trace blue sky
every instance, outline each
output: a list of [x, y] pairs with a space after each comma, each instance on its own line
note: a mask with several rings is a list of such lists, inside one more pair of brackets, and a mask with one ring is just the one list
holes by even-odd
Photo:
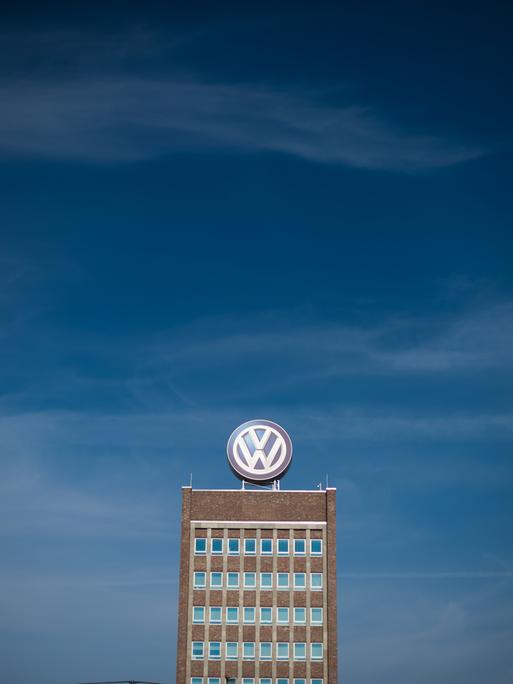
[[257, 416], [282, 423], [293, 439], [296, 458], [282, 486], [305, 489], [328, 477], [338, 489], [341, 676], [347, 684], [509, 684], [513, 679], [512, 398], [513, 363], [511, 9], [507, 3], [370, 2], [346, 3], [51, 3], [6, 8], [0, 33], [0, 359], [0, 674], [13, 684], [56, 684], [127, 677], [174, 682], [180, 486], [193, 474], [195, 487], [237, 487], [225, 461], [225, 443], [235, 425]]

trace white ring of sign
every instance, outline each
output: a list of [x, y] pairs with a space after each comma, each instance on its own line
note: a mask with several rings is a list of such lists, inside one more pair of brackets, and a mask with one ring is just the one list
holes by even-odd
[[244, 479], [260, 482], [271, 481], [280, 477], [285, 473], [290, 463], [292, 454], [292, 445], [289, 436], [281, 426], [266, 420], [254, 420], [239, 426], [232, 434], [228, 443], [228, 457], [230, 465], [237, 475]]

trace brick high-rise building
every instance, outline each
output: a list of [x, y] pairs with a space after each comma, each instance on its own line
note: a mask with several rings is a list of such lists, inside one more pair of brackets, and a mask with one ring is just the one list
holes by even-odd
[[183, 487], [177, 664], [176, 684], [337, 684], [336, 536], [336, 493], [334, 489], [307, 491], [251, 490], [199, 490]]

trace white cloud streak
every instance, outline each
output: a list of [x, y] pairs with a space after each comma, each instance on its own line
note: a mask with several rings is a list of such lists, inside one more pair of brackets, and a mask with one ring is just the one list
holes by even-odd
[[275, 152], [295, 156], [312, 162], [344, 165], [362, 168], [414, 172], [449, 166], [474, 159], [482, 155], [484, 151], [474, 146], [459, 145], [432, 136], [411, 134], [390, 125], [369, 108], [352, 104], [334, 105], [311, 93], [259, 86], [166, 78], [134, 78], [123, 74], [101, 78], [87, 75], [71, 80], [0, 82], [0, 151], [7, 156], [30, 156], [90, 162], [129, 162], [154, 158], [193, 149], [249, 153]]

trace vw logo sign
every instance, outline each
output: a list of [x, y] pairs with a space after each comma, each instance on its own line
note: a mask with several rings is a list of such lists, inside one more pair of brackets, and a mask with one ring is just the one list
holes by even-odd
[[244, 423], [235, 429], [228, 440], [227, 453], [229, 464], [234, 473], [241, 479], [260, 484], [266, 484], [282, 477], [286, 472], [291, 462], [292, 456], [292, 442], [286, 431], [280, 425], [268, 420], [252, 420]]

